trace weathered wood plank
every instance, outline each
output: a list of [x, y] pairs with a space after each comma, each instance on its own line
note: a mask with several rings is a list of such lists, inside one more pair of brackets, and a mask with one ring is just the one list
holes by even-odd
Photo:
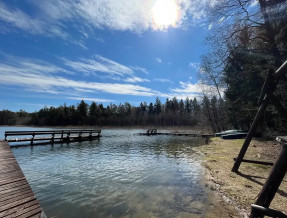
[[26, 188], [20, 189], [17, 191], [12, 192], [14, 193], [9, 192], [2, 195], [1, 194], [0, 202], [3, 202], [11, 199], [15, 199], [16, 197], [20, 195], [24, 195], [30, 193], [32, 193], [32, 190], [28, 187], [24, 187]]
[[41, 207], [35, 196], [24, 175], [13, 154], [9, 145], [7, 141], [0, 141], [0, 217], [32, 217], [30, 216], [40, 217], [43, 212]]
[[16, 187], [10, 187], [9, 189], [1, 190], [0, 194], [1, 194], [2, 197], [4, 194], [17, 192], [22, 189], [24, 189], [28, 187], [30, 188], [30, 186], [26, 183], [24, 184], [22, 184]]
[[34, 200], [23, 204], [16, 207], [14, 207], [8, 210], [6, 210], [0, 213], [0, 217], [4, 217], [9, 215], [12, 214], [17, 213], [17, 211], [20, 211], [30, 207], [34, 205], [38, 205], [40, 203], [36, 200]]
[[26, 179], [25, 177], [21, 177], [19, 178], [11, 179], [0, 181], [0, 186], [15, 182], [23, 180], [27, 180]]
[[[16, 213], [12, 214], [6, 218], [12, 217], [11, 218], [13, 217], [17, 217], [25, 215], [23, 216], [26, 217], [27, 217], [28, 213], [32, 212], [32, 215], [39, 214], [40, 211], [41, 213], [41, 209], [39, 205], [40, 204], [35, 204], [27, 208], [25, 208], [22, 210], [18, 210]], [[37, 210], [36, 212], [34, 211]]]
[[9, 204], [3, 205], [0, 206], [0, 212], [7, 210], [14, 207], [25, 203], [36, 199], [35, 196], [29, 196], [29, 197], [21, 199], [17, 201], [15, 201]]
[[9, 198], [5, 200], [1, 201], [1, 206], [4, 206], [17, 201], [30, 197], [34, 197], [33, 196], [35, 197], [32, 191], [33, 190], [28, 190], [28, 192], [24, 191], [21, 190], [21, 192], [20, 190], [16, 196], [15, 194], [13, 198]]
[[30, 217], [34, 215], [38, 214], [42, 212], [42, 209], [41, 208], [37, 208], [37, 209], [32, 210], [22, 215], [16, 217], [23, 218]]
[[28, 185], [25, 180], [22, 180], [8, 184], [0, 186], [0, 193], [3, 191], [8, 189], [8, 190], [12, 188], [18, 187], [19, 186]]

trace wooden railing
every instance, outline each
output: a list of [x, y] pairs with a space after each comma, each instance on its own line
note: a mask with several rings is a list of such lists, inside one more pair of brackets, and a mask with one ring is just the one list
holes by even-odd
[[[53, 143], [55, 140], [60, 141], [60, 142], [65, 141], [69, 142], [70, 140], [79, 141], [90, 139], [90, 140], [101, 137], [100, 132], [101, 134], [101, 130], [87, 129], [78, 129], [80, 130], [75, 129], [72, 129], [68, 130], [55, 130], [33, 131], [6, 131], [5, 134], [5, 140], [9, 142], [21, 142], [30, 141], [32, 146], [35, 140], [36, 141], [47, 141], [47, 140]], [[13, 136], [32, 136], [29, 138], [6, 138]], [[50, 135], [50, 137], [34, 137], [37, 136], [43, 136], [45, 135]]]

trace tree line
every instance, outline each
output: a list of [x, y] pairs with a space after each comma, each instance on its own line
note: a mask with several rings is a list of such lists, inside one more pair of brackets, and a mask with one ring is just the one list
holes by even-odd
[[0, 125], [12, 125], [19, 124], [26, 125], [49, 126], [81, 125], [102, 126], [188, 126], [203, 125], [209, 127], [210, 125], [210, 130], [217, 131], [224, 129], [224, 125], [228, 124], [220, 112], [220, 104], [225, 103], [220, 101], [214, 96], [210, 100], [206, 95], [203, 99], [199, 100], [196, 98], [191, 99], [187, 98], [184, 100], [175, 98], [167, 99], [163, 104], [158, 97], [154, 102], [149, 103], [143, 102], [137, 106], [133, 106], [127, 102], [119, 105], [111, 104], [105, 106], [101, 103], [92, 102], [90, 105], [83, 100], [76, 105], [72, 105], [68, 106], [65, 104], [58, 107], [45, 107], [34, 113], [28, 113], [22, 110], [18, 112], [14, 112], [7, 110], [0, 111]]

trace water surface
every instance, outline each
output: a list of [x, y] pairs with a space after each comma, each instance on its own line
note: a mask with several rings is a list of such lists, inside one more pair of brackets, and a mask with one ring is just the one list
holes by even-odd
[[[190, 137], [178, 136], [138, 136], [134, 134], [145, 130], [102, 130], [102, 139], [94, 141], [80, 142], [28, 147], [14, 148], [13, 152], [17, 160], [48, 217], [180, 217], [184, 216], [197, 217], [203, 217], [210, 206], [208, 202], [208, 191], [202, 184], [202, 178], [203, 170], [200, 164], [200, 160], [193, 150], [194, 146], [201, 145], [205, 140]], [[32, 130], [29, 128], [1, 127], [0, 132], [1, 136], [5, 130]]]

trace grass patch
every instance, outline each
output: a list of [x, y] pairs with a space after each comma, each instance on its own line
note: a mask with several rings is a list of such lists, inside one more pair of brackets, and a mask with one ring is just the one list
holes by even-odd
[[[258, 164], [244, 163], [241, 164], [238, 174], [231, 172], [234, 162], [233, 158], [236, 158], [242, 146], [244, 141], [243, 139], [231, 140], [223, 140], [220, 138], [211, 138], [210, 144], [195, 148], [198, 151], [204, 155], [203, 165], [209, 170], [215, 182], [220, 185], [220, 189], [228, 196], [236, 201], [240, 205], [247, 210], [250, 211], [250, 207], [251, 203], [255, 203], [256, 198], [267, 178], [272, 167]], [[252, 140], [244, 159], [247, 159], [263, 161], [274, 162], [280, 150], [280, 145], [275, 141]], [[274, 198], [270, 207], [271, 208], [287, 212], [286, 206], [287, 204], [287, 178], [286, 175], [279, 189], [279, 191]]]

